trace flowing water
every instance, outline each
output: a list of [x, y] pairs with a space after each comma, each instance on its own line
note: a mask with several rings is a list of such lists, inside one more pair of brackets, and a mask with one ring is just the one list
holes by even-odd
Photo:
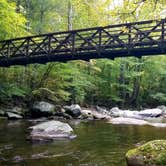
[[[19, 121], [13, 122], [0, 122], [0, 166], [8, 166], [12, 165], [17, 166], [126, 166], [125, 157], [125, 153], [130, 149], [134, 147], [136, 143], [141, 142], [147, 141], [155, 139], [166, 139], [166, 129], [162, 128], [158, 128], [147, 126], [118, 125], [114, 125], [104, 122], [97, 121], [85, 122], [78, 123], [77, 120], [74, 124], [72, 121], [71, 125], [74, 129], [77, 135], [77, 139], [70, 140], [56, 141], [52, 143], [40, 144], [33, 144], [25, 139], [28, 135], [27, 128], [32, 125], [32, 122]], [[20, 162], [14, 162], [20, 160]], [[40, 157], [42, 156], [46, 158]]]

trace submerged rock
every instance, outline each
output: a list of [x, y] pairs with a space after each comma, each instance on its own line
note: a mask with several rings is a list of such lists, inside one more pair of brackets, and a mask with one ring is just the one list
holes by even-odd
[[166, 164], [166, 140], [153, 140], [155, 141], [151, 141], [139, 147], [128, 151], [126, 155], [126, 158], [128, 166], [165, 166]]
[[54, 111], [55, 111], [55, 107], [54, 105], [47, 102], [42, 101], [40, 102], [35, 102], [31, 110], [31, 116], [35, 118], [38, 117], [36, 118], [43, 117], [47, 117], [53, 115]]
[[49, 121], [47, 122], [41, 123], [37, 125], [30, 127], [30, 129], [32, 129], [30, 136], [30, 137], [32, 140], [43, 141], [47, 141], [56, 139], [61, 138], [69, 138], [67, 139], [73, 138], [74, 134], [73, 135], [73, 130], [67, 123], [59, 122], [61, 121], [57, 121], [51, 120], [53, 121]]
[[81, 114], [81, 108], [78, 104], [74, 104], [70, 106], [64, 106], [65, 112], [75, 118], [79, 117]]

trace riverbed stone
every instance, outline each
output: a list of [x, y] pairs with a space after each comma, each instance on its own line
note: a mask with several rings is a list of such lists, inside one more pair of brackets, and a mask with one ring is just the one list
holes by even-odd
[[1, 117], [5, 116], [5, 112], [2, 110], [0, 110], [0, 116], [3, 116]]
[[47, 117], [53, 115], [53, 114], [55, 110], [55, 105], [49, 103], [44, 101], [40, 101], [42, 102], [35, 102], [32, 107], [31, 110], [31, 116], [35, 118], [43, 117]]
[[161, 116], [163, 111], [161, 109], [157, 108], [153, 109], [147, 109], [139, 112], [139, 115], [145, 117], [157, 117]]
[[148, 121], [142, 120], [131, 118], [117, 117], [119, 118], [114, 118], [109, 121], [110, 123], [115, 124], [121, 124], [136, 125], [147, 125], [150, 123], [146, 122]]
[[58, 121], [53, 120], [51, 121], [44, 122], [34, 126], [30, 127], [30, 129], [32, 129], [30, 136], [30, 137], [32, 140], [43, 141], [53, 140], [58, 139], [67, 138], [69, 139], [74, 137], [75, 135], [73, 134], [73, 130], [70, 126], [69, 124]]
[[97, 106], [96, 107], [96, 111], [101, 114], [108, 114], [108, 113], [107, 109]]
[[12, 112], [12, 113], [20, 115], [24, 115], [24, 109], [20, 107], [16, 106], [10, 109], [7, 109], [8, 112]]
[[126, 153], [126, 158], [128, 166], [165, 166], [166, 164], [166, 140], [153, 140], [155, 141], [151, 141], [141, 146], [134, 149], [130, 150]]
[[23, 119], [24, 118], [20, 115], [10, 112], [6, 112], [6, 115], [10, 121], [11, 120]]
[[143, 120], [131, 118], [117, 117], [119, 118], [114, 118], [109, 120], [108, 122], [114, 124], [118, 124], [133, 125], [149, 125], [154, 127], [158, 127], [161, 128], [166, 127], [166, 123], [154, 123]]
[[165, 105], [161, 105], [161, 106], [156, 107], [161, 110], [162, 110], [162, 114], [165, 119], [166, 117], [166, 106]]
[[77, 104], [73, 104], [70, 106], [64, 106], [65, 112], [75, 118], [79, 117], [81, 114], [81, 107]]
[[140, 111], [123, 110], [122, 110], [117, 107], [112, 108], [110, 111], [109, 110], [111, 116], [114, 117], [119, 117], [132, 118], [139, 119], [154, 118], [159, 117], [163, 115], [163, 111], [162, 110], [158, 108], [152, 109], [147, 109]]

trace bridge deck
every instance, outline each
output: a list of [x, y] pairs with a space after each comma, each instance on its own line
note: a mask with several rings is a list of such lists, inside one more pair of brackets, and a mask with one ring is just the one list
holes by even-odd
[[2, 41], [0, 41], [0, 66], [7, 67], [13, 65], [25, 65], [33, 63], [45, 63], [53, 61], [63, 62], [71, 60], [87, 60], [96, 58], [106, 58], [113, 59], [117, 57], [123, 57], [132, 56], [139, 57], [147, 55], [157, 55], [166, 53], [166, 41], [165, 37], [166, 33], [166, 19], [160, 20], [154, 20], [115, 25], [111, 25], [106, 27], [97, 27], [93, 28], [61, 32], [52, 33], [34, 36], [30, 36]]

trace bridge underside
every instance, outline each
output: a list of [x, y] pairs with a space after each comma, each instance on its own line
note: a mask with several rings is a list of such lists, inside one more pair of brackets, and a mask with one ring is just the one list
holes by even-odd
[[86, 60], [104, 58], [113, 59], [119, 57], [124, 57], [133, 56], [139, 58], [143, 56], [157, 55], [166, 54], [165, 25], [166, 20], [162, 20], [158, 21], [149, 21], [129, 23], [125, 24], [113, 25], [105, 27], [98, 27], [94, 28], [86, 29], [55, 33], [41, 35], [35, 36], [31, 36], [20, 38], [2, 41], [0, 41], [0, 67], [8, 67], [14, 65], [24, 65], [36, 63], [44, 64], [48, 62], [64, 62], [72, 60]]
[[65, 62], [73, 60], [81, 60], [88, 61], [91, 59], [98, 59], [105, 58], [113, 60], [118, 57], [128, 57], [132, 56], [135, 57], [140, 58], [143, 56], [161, 55], [166, 54], [166, 49], [162, 50], [157, 48], [151, 48], [147, 49], [143, 49], [143, 50], [138, 49], [132, 50], [130, 53], [126, 50], [114, 51], [104, 51], [99, 55], [95, 52], [87, 52], [76, 55], [69, 55], [65, 54], [57, 55], [56, 54], [44, 55], [33, 56], [28, 58], [26, 57], [15, 57], [8, 59], [10, 60], [3, 59], [5, 60], [0, 60], [0, 66], [3, 67], [7, 67], [15, 65], [21, 65], [25, 66], [29, 64], [33, 64], [36, 63], [41, 64], [45, 64], [49, 62]]

